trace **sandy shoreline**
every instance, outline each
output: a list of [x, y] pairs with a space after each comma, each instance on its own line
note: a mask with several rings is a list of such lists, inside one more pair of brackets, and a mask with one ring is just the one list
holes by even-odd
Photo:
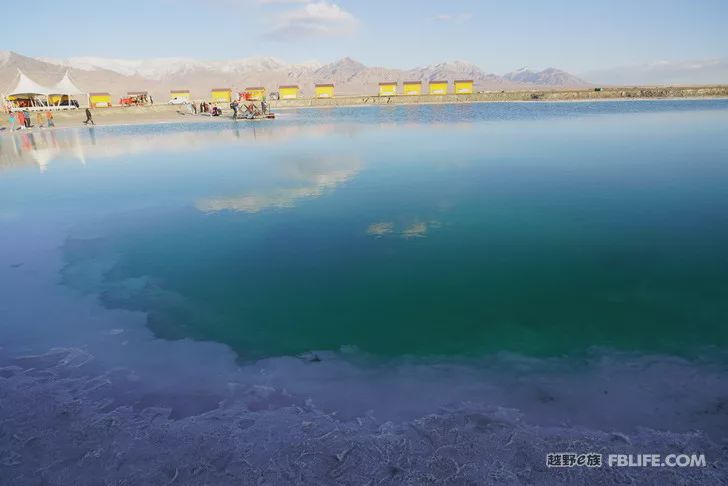
[[[203, 115], [192, 115], [183, 113], [179, 106], [159, 105], [145, 107], [121, 107], [101, 108], [92, 110], [94, 124], [98, 126], [111, 126], [134, 125], [165, 123], [207, 123], [223, 121], [230, 121], [230, 113], [220, 117], [214, 117]], [[54, 112], [54, 123], [57, 128], [72, 127], [83, 127], [86, 118], [84, 109]], [[7, 129], [7, 115], [4, 115], [3, 120], [4, 133], [10, 133]], [[41, 130], [35, 126], [33, 130]], [[25, 130], [18, 130], [19, 134]], [[34, 116], [32, 117], [35, 124]]]

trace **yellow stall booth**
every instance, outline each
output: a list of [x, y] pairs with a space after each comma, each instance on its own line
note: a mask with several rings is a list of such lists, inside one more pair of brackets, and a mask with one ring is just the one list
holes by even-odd
[[443, 95], [447, 94], [448, 88], [448, 81], [429, 81], [429, 95]]
[[105, 107], [112, 107], [111, 98], [111, 94], [107, 92], [93, 92], [89, 94], [89, 102], [90, 106], [94, 108]]
[[211, 91], [211, 101], [218, 103], [230, 103], [232, 100], [232, 92], [231, 88], [213, 88]]
[[170, 103], [183, 103], [191, 101], [191, 95], [190, 90], [170, 90]]
[[334, 98], [334, 84], [315, 84], [315, 98]]
[[298, 99], [299, 87], [298, 85], [286, 85], [284, 86], [279, 86], [279, 97], [281, 100], [290, 99]]
[[397, 82], [379, 82], [379, 96], [393, 96], [397, 94]]
[[455, 94], [473, 94], [474, 90], [473, 89], [473, 80], [455, 80], [454, 83]]
[[422, 95], [422, 82], [418, 81], [408, 81], [403, 83], [403, 94], [408, 96], [417, 95]]

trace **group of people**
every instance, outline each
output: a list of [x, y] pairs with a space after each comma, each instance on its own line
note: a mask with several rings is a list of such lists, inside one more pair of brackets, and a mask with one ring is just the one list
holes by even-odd
[[205, 101], [201, 101], [198, 105], [193, 102], [186, 103], [189, 114], [195, 114], [193, 115], [201, 114], [209, 116], [222, 116], [222, 109], [218, 107], [215, 103], [209, 103]]
[[[253, 102], [245, 103], [241, 100], [233, 100], [229, 105], [232, 110], [232, 119], [245, 118], [255, 118], [269, 114], [269, 105], [264, 97], [259, 103]], [[185, 102], [186, 111], [178, 110], [178, 113], [182, 114], [214, 116], [221, 116], [223, 113], [222, 109], [215, 103], [211, 103], [206, 101], [202, 101], [197, 104], [194, 102]]]
[[[241, 111], [241, 104], [235, 99], [230, 105], [233, 111], [232, 119], [236, 119], [240, 116], [244, 118], [253, 118], [264, 115], [268, 113], [268, 106], [265, 97], [263, 97], [260, 103], [260, 108], [254, 103], [242, 104], [245, 110]], [[242, 115], [238, 112], [242, 111]]]
[[10, 111], [8, 115], [9, 129], [12, 130], [29, 129], [35, 127], [42, 128], [46, 127], [50, 128], [55, 127], [53, 113], [49, 110], [35, 112], [35, 126], [32, 121], [32, 115], [28, 109], [16, 111]]
[[[24, 129], [39, 128], [55, 128], [55, 122], [52, 110], [47, 110], [35, 111], [35, 123], [33, 123], [33, 117], [29, 109], [24, 109], [16, 111], [8, 110], [8, 128], [12, 131]], [[86, 125], [95, 125], [90, 108], [85, 109], [86, 120], [82, 123]], [[2, 127], [3, 131], [7, 127]]]
[[[205, 101], [201, 101], [199, 105], [199, 114], [208, 114], [212, 116], [219, 116], [222, 114], [222, 110], [214, 103], [209, 103]], [[192, 103], [192, 107], [195, 115], [198, 113], [196, 104]]]

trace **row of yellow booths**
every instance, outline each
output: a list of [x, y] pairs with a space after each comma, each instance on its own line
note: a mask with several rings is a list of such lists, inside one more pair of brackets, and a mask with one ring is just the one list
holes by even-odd
[[[398, 82], [379, 82], [379, 96], [414, 95], [423, 95], [423, 81], [409, 81], [401, 83], [401, 92]], [[441, 95], [450, 94], [450, 83], [446, 81], [429, 81], [427, 93], [431, 95]], [[278, 90], [278, 99], [298, 99], [300, 95], [300, 89], [298, 85], [281, 85]], [[335, 93], [335, 84], [314, 84], [314, 98], [333, 98]], [[473, 80], [455, 80], [453, 84], [453, 94], [473, 94]], [[232, 91], [228, 89], [212, 89], [212, 100], [227, 101]], [[262, 87], [245, 88], [246, 93], [250, 94], [250, 99], [256, 100], [266, 96], [266, 89]], [[175, 97], [181, 91], [171, 91], [171, 98]]]
[[[379, 96], [395, 96], [399, 95], [414, 96], [423, 94], [423, 82], [419, 81], [406, 81], [401, 84], [401, 90], [398, 82], [379, 82]], [[429, 81], [427, 93], [431, 95], [443, 95], [450, 94], [450, 83], [447, 81]], [[453, 82], [453, 94], [473, 94], [474, 90], [472, 80], [457, 80]], [[279, 99], [297, 99], [299, 96], [299, 88], [297, 85], [279, 86]], [[314, 98], [329, 98], [334, 97], [334, 84], [316, 84]]]
[[[462, 95], [472, 94], [474, 90], [472, 80], [457, 80], [452, 83], [452, 92], [450, 88], [450, 82], [435, 80], [427, 82], [427, 91], [423, 91], [423, 81], [408, 81], [400, 83], [396, 82], [380, 82], [378, 96], [414, 96], [426, 94], [435, 95], [457, 94]], [[230, 103], [233, 99], [233, 88], [213, 88], [210, 93], [210, 101], [217, 103]], [[299, 85], [280, 85], [278, 89], [278, 98], [282, 100], [289, 100], [301, 98]], [[335, 85], [330, 83], [314, 84], [314, 98], [333, 98], [335, 94]], [[111, 93], [89, 93], [90, 104], [95, 107], [112, 106]], [[266, 87], [246, 87], [242, 93], [247, 100], [259, 100], [267, 96]], [[191, 102], [192, 98], [190, 90], [170, 90], [170, 102]]]
[[[420, 81], [402, 82], [401, 91], [397, 82], [379, 82], [379, 96], [414, 95], [423, 95], [423, 83]], [[427, 93], [431, 95], [443, 95], [450, 94], [450, 83], [446, 81], [429, 81]], [[281, 85], [278, 89], [278, 98], [283, 100], [290, 99], [298, 99], [300, 95], [300, 89], [298, 85]], [[335, 93], [335, 84], [314, 84], [314, 98], [333, 98]], [[231, 88], [213, 88], [211, 92], [211, 101], [216, 102], [231, 102], [233, 92]], [[473, 94], [473, 80], [458, 80], [453, 82], [453, 94]], [[250, 100], [259, 100], [268, 95], [265, 87], [249, 87], [244, 90], [245, 97]], [[171, 90], [169, 99], [190, 99], [190, 90]]]

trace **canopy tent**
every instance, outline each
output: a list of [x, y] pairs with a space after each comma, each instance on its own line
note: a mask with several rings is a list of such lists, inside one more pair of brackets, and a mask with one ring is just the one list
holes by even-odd
[[51, 90], [49, 94], [62, 94], [69, 95], [88, 94], [76, 86], [71, 80], [67, 70], [64, 76]]
[[37, 83], [24, 74], [22, 71], [18, 70], [18, 80], [14, 87], [8, 91], [7, 96], [32, 95], [39, 95], [44, 96], [51, 94], [52, 90]]
[[63, 78], [54, 86], [50, 89], [49, 95], [53, 97], [56, 104], [60, 105], [63, 96], [67, 96], [70, 105], [70, 98], [74, 95], [86, 95], [88, 98], [88, 93], [77, 87], [70, 78], [68, 70], [67, 70]]
[[18, 69], [18, 79], [14, 86], [7, 92], [6, 97], [8, 100], [15, 101], [19, 99], [28, 99], [32, 106], [43, 103], [38, 103], [38, 98], [47, 102], [47, 98], [51, 91], [50, 89], [35, 82]]

